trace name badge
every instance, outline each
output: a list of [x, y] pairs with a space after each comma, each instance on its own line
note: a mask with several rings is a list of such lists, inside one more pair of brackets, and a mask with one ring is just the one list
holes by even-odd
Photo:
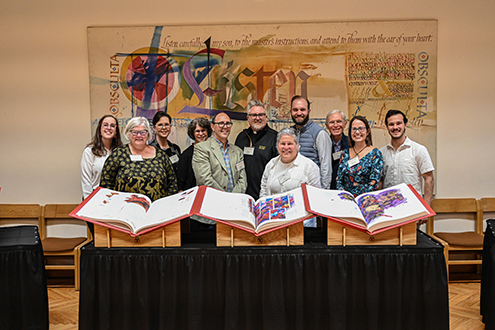
[[355, 157], [351, 159], [348, 162], [349, 167], [352, 167], [358, 164], [359, 164], [359, 157]]
[[343, 151], [340, 151], [336, 152], [332, 154], [333, 160], [337, 160], [340, 159], [342, 152]]
[[143, 159], [141, 155], [130, 155], [131, 162], [132, 161], [143, 161]]
[[256, 148], [252, 147], [244, 147], [244, 155], [254, 155], [254, 149]]
[[170, 160], [172, 164], [174, 164], [178, 162], [179, 160], [179, 159], [178, 155], [174, 154], [173, 156], [169, 157]]
[[290, 174], [291, 173], [287, 172], [278, 179], [279, 183], [282, 184], [289, 180], [290, 178]]
[[237, 163], [236, 166], [237, 170], [240, 171], [244, 169], [245, 167], [244, 163], [245, 162], [241, 161]]

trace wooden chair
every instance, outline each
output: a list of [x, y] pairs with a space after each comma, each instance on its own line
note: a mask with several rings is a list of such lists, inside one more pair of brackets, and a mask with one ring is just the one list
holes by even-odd
[[[444, 245], [444, 252], [447, 265], [447, 273], [451, 281], [450, 275], [449, 266], [458, 265], [479, 265], [478, 268], [481, 267], [482, 261], [481, 259], [483, 247], [483, 242], [482, 217], [479, 216], [479, 201], [473, 198], [464, 198], [460, 199], [434, 199], [431, 206], [438, 216], [430, 217], [427, 226], [427, 233], [436, 239]], [[456, 232], [440, 232], [435, 229], [434, 222], [448, 221], [453, 219], [470, 220], [473, 222], [471, 231]]]
[[[58, 271], [63, 270], [74, 270], [74, 276], [75, 290], [79, 290], [80, 276], [80, 248], [92, 240], [92, 236], [90, 231], [85, 222], [71, 217], [68, 215], [78, 204], [46, 204], [43, 208], [40, 224], [42, 242], [45, 258], [45, 269]], [[47, 233], [50, 221], [51, 224], [84, 224], [87, 233], [85, 237], [49, 237]], [[48, 259], [58, 259], [53, 257], [72, 257], [73, 264], [47, 263]]]
[[41, 206], [37, 204], [0, 204], [0, 225], [3, 226], [28, 225], [34, 225], [38, 226], [40, 222], [41, 216]]
[[[493, 212], [494, 214], [495, 212], [495, 197], [490, 197], [486, 198], [481, 198], [481, 200], [479, 200], [480, 210], [479, 214], [480, 220], [484, 227], [484, 223], [485, 219], [494, 218]], [[493, 213], [491, 214], [493, 215], [487, 217], [487, 213]]]

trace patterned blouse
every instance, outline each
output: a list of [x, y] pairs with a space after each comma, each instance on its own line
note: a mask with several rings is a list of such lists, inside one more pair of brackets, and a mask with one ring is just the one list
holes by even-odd
[[164, 151], [157, 149], [155, 158], [145, 158], [141, 161], [132, 161], [130, 157], [131, 153], [129, 146], [125, 145], [115, 149], [106, 161], [102, 171], [101, 181], [100, 186], [110, 189], [125, 192], [134, 192], [146, 195], [153, 201], [178, 192], [176, 176], [170, 160]]
[[346, 191], [354, 195], [355, 197], [360, 194], [377, 190], [380, 182], [382, 169], [383, 169], [383, 159], [381, 151], [375, 147], [373, 150], [360, 159], [358, 164], [350, 167], [348, 163], [350, 159], [349, 150], [346, 150], [342, 153], [338, 170], [337, 179], [337, 189]]

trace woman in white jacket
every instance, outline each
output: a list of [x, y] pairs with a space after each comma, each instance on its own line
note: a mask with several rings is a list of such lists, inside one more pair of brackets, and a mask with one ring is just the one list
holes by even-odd
[[280, 131], [277, 136], [277, 147], [279, 155], [268, 162], [264, 171], [261, 183], [260, 197], [289, 191], [298, 187], [303, 183], [317, 187], [320, 187], [320, 171], [318, 166], [312, 160], [298, 153], [299, 147], [299, 136], [297, 132], [294, 128], [285, 128]]
[[[317, 187], [321, 187], [320, 180], [320, 169], [313, 161], [299, 153], [299, 133], [293, 128], [285, 128], [280, 131], [277, 136], [277, 147], [279, 155], [269, 161], [265, 168], [261, 183], [260, 198], [270, 195], [289, 191], [298, 187], [303, 183]], [[305, 227], [316, 227], [316, 217], [303, 222]]]
[[99, 186], [103, 165], [113, 149], [122, 145], [119, 127], [117, 119], [111, 115], [104, 115], [99, 121], [93, 139], [84, 149], [81, 161], [81, 185], [84, 198], [88, 197], [94, 189]]

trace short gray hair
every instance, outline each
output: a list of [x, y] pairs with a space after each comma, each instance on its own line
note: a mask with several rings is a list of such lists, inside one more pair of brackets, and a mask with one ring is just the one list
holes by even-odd
[[341, 115], [343, 119], [345, 123], [346, 121], [347, 123], [347, 119], [344, 113], [340, 110], [335, 109], [328, 113], [326, 117], [326, 121], [328, 121], [328, 118], [332, 115], [336, 113], [342, 114]]
[[142, 125], [144, 126], [146, 131], [147, 131], [147, 142], [149, 143], [152, 139], [151, 129], [148, 118], [142, 117], [132, 117], [134, 118], [130, 119], [126, 126], [124, 130], [124, 134], [127, 140], [130, 140], [130, 136], [131, 132], [132, 129], [137, 126]]
[[266, 114], [267, 110], [266, 107], [264, 103], [258, 100], [251, 100], [246, 107], [247, 114], [249, 114], [252, 107], [262, 107]]
[[293, 127], [283, 128], [280, 132], [278, 132], [276, 141], [277, 145], [279, 144], [280, 140], [283, 135], [287, 135], [292, 136], [297, 146], [299, 146], [299, 132], [295, 129]]

